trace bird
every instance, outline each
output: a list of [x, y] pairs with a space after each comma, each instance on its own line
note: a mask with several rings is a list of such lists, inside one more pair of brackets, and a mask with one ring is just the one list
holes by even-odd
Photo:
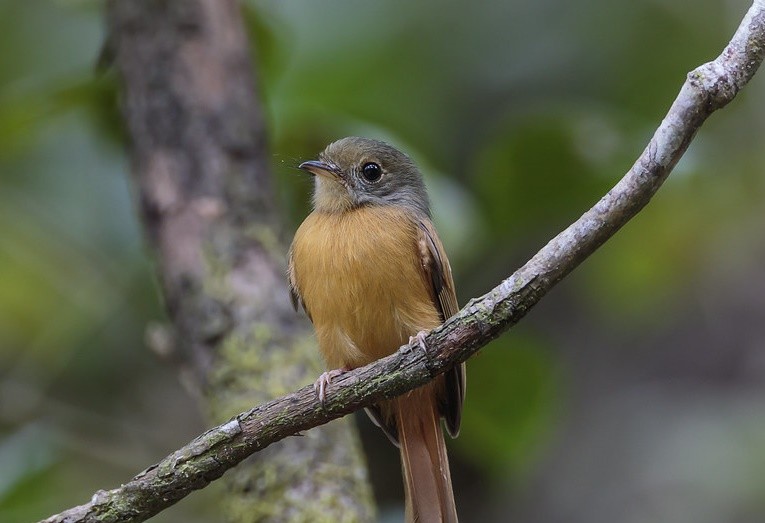
[[[407, 155], [385, 142], [367, 138], [347, 137], [330, 143], [316, 160], [304, 161], [298, 167], [314, 175], [313, 210], [297, 229], [289, 251], [288, 276], [291, 298], [296, 310], [302, 306], [313, 325], [320, 351], [329, 370], [321, 375], [315, 385], [321, 403], [325, 402], [327, 384], [338, 375], [394, 353], [398, 348], [416, 338], [424, 345], [424, 333], [438, 326], [459, 310], [450, 263], [432, 220], [429, 199], [421, 172]], [[442, 425], [452, 438], [459, 434], [466, 383], [465, 363], [460, 363], [429, 383], [392, 399], [384, 400], [366, 409], [371, 419], [400, 450], [405, 496], [405, 515], [407, 522], [458, 522]]]

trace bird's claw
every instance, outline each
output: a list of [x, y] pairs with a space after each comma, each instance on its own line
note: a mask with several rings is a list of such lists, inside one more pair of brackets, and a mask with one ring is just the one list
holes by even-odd
[[426, 337], [429, 331], [421, 330], [414, 336], [409, 336], [409, 346], [416, 340], [419, 344], [422, 349], [426, 350], [427, 346], [425, 341], [425, 337]]
[[317, 392], [318, 398], [322, 406], [324, 406], [326, 398], [326, 388], [332, 381], [332, 380], [348, 370], [348, 369], [340, 368], [342, 369], [334, 369], [321, 374], [314, 384], [314, 390]]

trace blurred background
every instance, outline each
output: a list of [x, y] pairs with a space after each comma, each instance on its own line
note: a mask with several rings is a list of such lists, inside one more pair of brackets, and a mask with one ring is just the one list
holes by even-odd
[[[765, 291], [765, 80], [762, 72], [732, 104], [711, 118], [651, 205], [549, 295], [519, 326], [468, 362], [469, 384], [461, 437], [449, 444], [458, 505], [463, 522], [760, 522], [765, 520]], [[439, 229], [453, 264], [461, 304], [491, 289], [606, 192], [642, 150], [690, 70], [720, 53], [751, 2], [743, 0], [555, 0], [441, 3], [436, 0], [375, 2], [273, 0], [244, 2], [268, 124], [273, 164], [289, 236], [308, 210], [310, 181], [294, 167], [338, 137], [354, 134], [385, 139], [410, 153], [425, 172]], [[133, 205], [114, 74], [95, 75], [93, 67], [104, 35], [102, 2], [90, 0], [0, 0], [0, 522], [30, 522], [88, 500], [94, 490], [117, 486], [200, 432], [205, 426], [172, 367], [161, 362], [143, 343], [146, 326], [164, 317]], [[359, 417], [382, 521], [398, 521], [402, 510], [397, 452], [364, 417]], [[216, 522], [216, 484], [158, 515], [153, 521]]]

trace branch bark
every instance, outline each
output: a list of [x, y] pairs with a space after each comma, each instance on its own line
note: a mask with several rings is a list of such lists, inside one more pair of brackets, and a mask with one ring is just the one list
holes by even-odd
[[[729, 103], [752, 77], [762, 61], [765, 53], [765, 0], [755, 0], [732, 39], [718, 58], [692, 71], [666, 116], [643, 152], [629, 171], [614, 187], [577, 221], [553, 239], [520, 269], [484, 296], [472, 300], [457, 314], [425, 338], [425, 345], [406, 345], [393, 355], [340, 376], [329, 386], [326, 405], [319, 404], [311, 386], [239, 414], [225, 424], [215, 427], [118, 488], [107, 492], [101, 491], [87, 504], [49, 518], [45, 522], [106, 521], [142, 521], [196, 489], [201, 488], [247, 457], [285, 438], [322, 424], [385, 398], [389, 398], [426, 383], [458, 362], [464, 361], [523, 317], [554, 285], [568, 274], [646, 205], [685, 151], [698, 129], [711, 113]], [[148, 501], [152, 510], [142, 509]]]

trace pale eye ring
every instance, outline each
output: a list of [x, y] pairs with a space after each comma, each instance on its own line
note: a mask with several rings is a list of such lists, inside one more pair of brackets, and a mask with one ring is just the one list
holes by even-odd
[[368, 182], [373, 183], [379, 181], [381, 178], [383, 173], [380, 165], [374, 162], [366, 162], [362, 167], [360, 172], [363, 178]]

